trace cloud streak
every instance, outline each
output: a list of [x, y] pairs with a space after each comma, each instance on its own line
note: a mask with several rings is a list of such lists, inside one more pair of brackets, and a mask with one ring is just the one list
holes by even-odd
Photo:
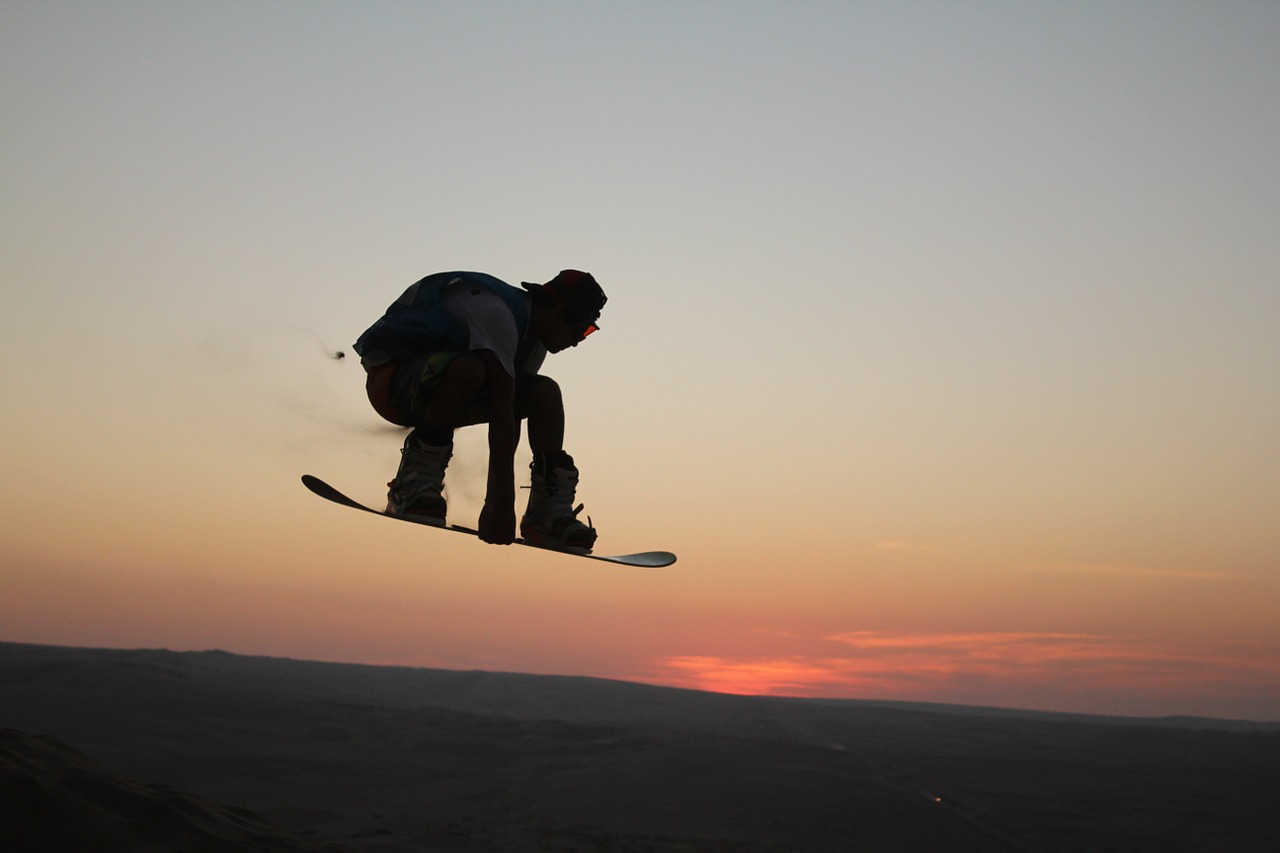
[[1091, 697], [1139, 692], [1167, 697], [1237, 693], [1262, 689], [1280, 693], [1280, 664], [1256, 649], [1235, 649], [1228, 653], [1178, 648], [1128, 637], [1055, 632], [898, 633], [854, 630], [821, 638], [826, 654], [742, 658], [699, 655], [669, 656], [658, 663], [653, 681], [699, 689], [740, 694], [851, 698], [883, 698], [962, 703], [998, 701], [1020, 707], [1039, 707], [1036, 696], [1053, 696], [1053, 707], [1061, 708], [1063, 696]]

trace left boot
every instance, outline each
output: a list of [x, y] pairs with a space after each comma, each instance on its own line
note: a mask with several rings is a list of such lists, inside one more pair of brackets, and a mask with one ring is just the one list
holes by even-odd
[[539, 546], [591, 551], [598, 533], [589, 523], [584, 523], [576, 518], [583, 508], [582, 504], [574, 506], [579, 473], [570, 455], [561, 451], [536, 457], [531, 465], [532, 474], [529, 501], [520, 525], [521, 537]]

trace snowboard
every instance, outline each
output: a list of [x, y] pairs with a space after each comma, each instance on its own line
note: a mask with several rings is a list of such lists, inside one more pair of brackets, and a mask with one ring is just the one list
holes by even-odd
[[[666, 551], [650, 551], [620, 555], [599, 555], [571, 549], [540, 545], [517, 538], [514, 544], [527, 547], [626, 566], [640, 568], [659, 568], [669, 566], [676, 562], [676, 554]], [[311, 475], [302, 475], [302, 482], [311, 492], [334, 503], [387, 518], [437, 529], [477, 536], [479, 531], [459, 525], [438, 526], [402, 516], [392, 515], [365, 505], [349, 497], [327, 483]]]

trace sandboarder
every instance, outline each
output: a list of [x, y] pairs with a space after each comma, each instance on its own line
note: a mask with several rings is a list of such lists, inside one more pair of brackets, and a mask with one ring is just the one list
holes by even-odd
[[495, 544], [510, 544], [515, 539], [514, 456], [522, 420], [527, 419], [529, 442], [533, 455], [529, 502], [520, 523], [520, 535], [529, 542], [545, 546], [590, 550], [597, 531], [577, 517], [583, 506], [574, 506], [579, 475], [571, 456], [563, 450], [564, 412], [559, 384], [538, 372], [546, 355], [576, 346], [597, 329], [598, 319], [607, 298], [592, 274], [566, 269], [545, 284], [525, 283], [519, 289], [483, 272], [450, 272], [431, 274], [408, 288], [353, 345], [366, 371], [366, 392], [375, 411], [387, 421], [413, 429], [404, 441], [399, 469], [389, 485], [387, 512], [443, 527], [447, 506], [442, 490], [456, 427], [487, 422], [489, 455], [486, 495], [478, 526], [480, 539]]

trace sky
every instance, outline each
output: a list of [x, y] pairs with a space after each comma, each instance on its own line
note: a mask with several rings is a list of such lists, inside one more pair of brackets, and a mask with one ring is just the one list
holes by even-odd
[[[0, 640], [120, 648], [209, 649], [320, 660], [606, 677], [736, 693], [920, 701], [1125, 715], [1191, 714], [1280, 721], [1280, 51], [1280, 4], [1260, 1], [568, 2], [8, 0], [0, 5], [0, 397]], [[603, 554], [665, 548], [680, 555], [672, 568], [641, 572], [394, 523], [320, 502], [298, 483], [308, 472], [373, 505], [384, 500], [403, 436], [369, 409], [351, 343], [405, 287], [432, 271], [473, 268], [512, 282], [547, 280], [564, 267], [591, 270], [610, 294], [599, 334], [544, 366], [566, 392], [567, 438]], [[473, 524], [484, 492], [485, 435], [460, 430], [448, 481], [451, 521]]]

